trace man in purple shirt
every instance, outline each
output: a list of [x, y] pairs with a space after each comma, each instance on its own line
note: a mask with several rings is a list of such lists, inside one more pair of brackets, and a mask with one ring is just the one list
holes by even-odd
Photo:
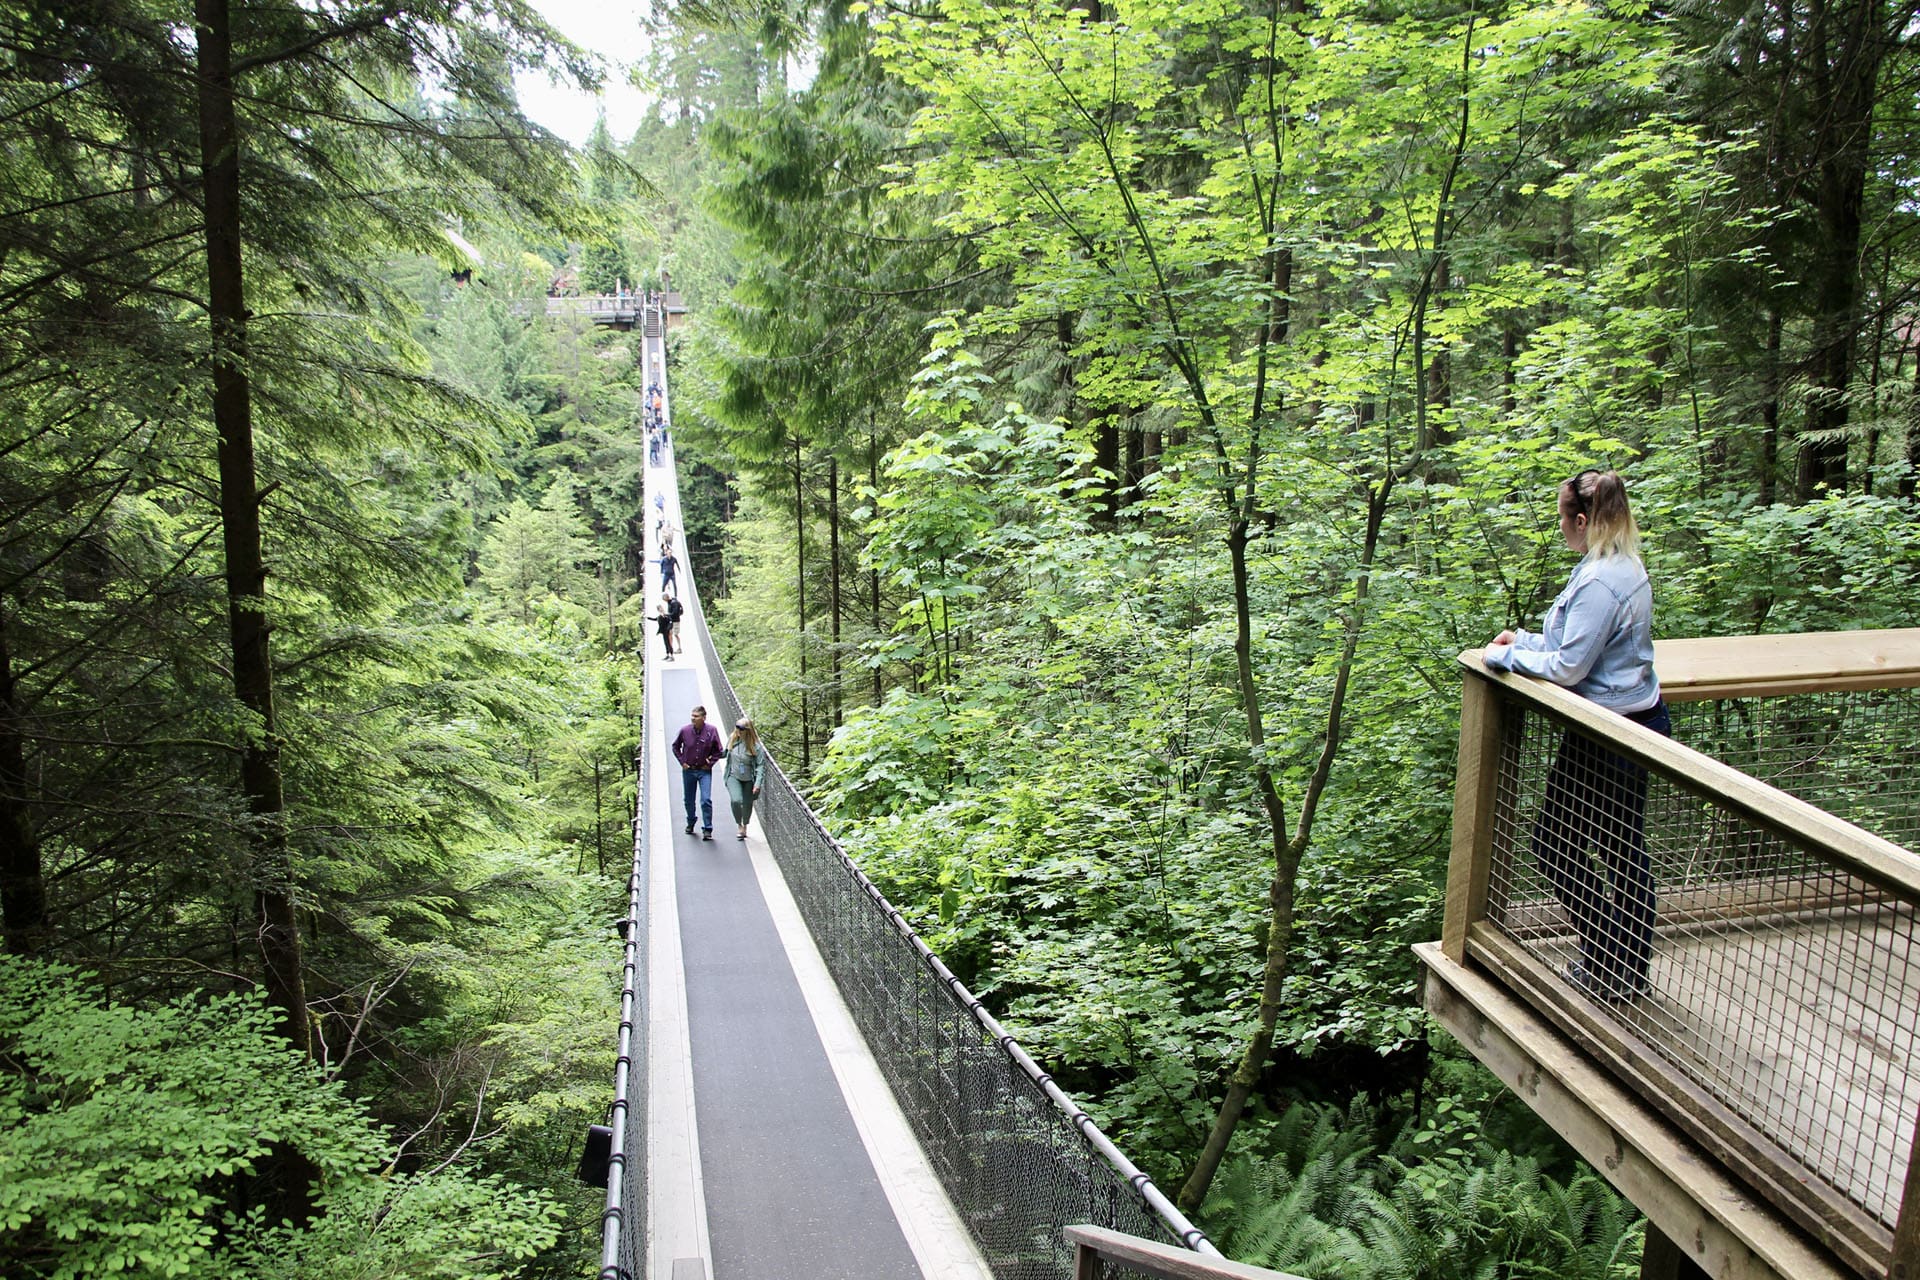
[[696, 794], [698, 798], [698, 820], [703, 830], [702, 839], [712, 841], [712, 768], [724, 753], [718, 731], [706, 722], [705, 708], [697, 705], [691, 712], [691, 722], [679, 730], [670, 747], [682, 770], [683, 797], [687, 822], [685, 830], [691, 835], [696, 823]]

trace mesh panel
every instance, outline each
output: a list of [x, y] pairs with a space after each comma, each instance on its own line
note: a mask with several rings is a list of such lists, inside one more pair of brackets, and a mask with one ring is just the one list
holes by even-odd
[[1920, 848], [1920, 770], [1912, 766], [1912, 754], [1920, 738], [1920, 688], [1819, 693], [1687, 703], [1672, 707], [1676, 738], [1710, 756], [1908, 849]]
[[[757, 809], [776, 860], [840, 993], [937, 1173], [995, 1275], [1003, 1280], [1062, 1280], [1073, 1275], [1073, 1251], [1062, 1236], [1066, 1225], [1089, 1223], [1210, 1253], [1217, 1252], [1045, 1075], [926, 947], [830, 837], [775, 761]], [[688, 590], [688, 623], [699, 630], [723, 724], [743, 713], [709, 640], [697, 595]]]
[[633, 857], [629, 885], [629, 912], [623, 924], [626, 942], [611, 1125], [614, 1129], [602, 1239], [601, 1280], [636, 1280], [645, 1275], [646, 1253], [648, 1052], [647, 1048], [649, 901], [647, 848], [649, 771], [653, 756], [643, 717], [640, 747], [636, 755], [637, 794]]
[[[1502, 707], [1502, 742], [1489, 887], [1488, 918], [1533, 959], [1551, 969], [1649, 1053], [1655, 1065], [1704, 1091], [1758, 1133], [1765, 1159], [1799, 1177], [1822, 1184], [1890, 1228], [1896, 1221], [1920, 1091], [1916, 1077], [1920, 998], [1914, 905], [1821, 857], [1788, 836], [1628, 761], [1548, 713], [1506, 698]], [[1916, 822], [1911, 747], [1915, 696], [1873, 692], [1706, 704], [1676, 709], [1676, 738], [1894, 839], [1912, 840]]]

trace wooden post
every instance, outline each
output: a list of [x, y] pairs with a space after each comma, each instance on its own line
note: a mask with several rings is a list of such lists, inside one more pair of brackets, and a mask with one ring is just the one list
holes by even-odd
[[1464, 680], [1451, 850], [1446, 893], [1442, 951], [1453, 964], [1465, 963], [1467, 932], [1472, 923], [1485, 915], [1502, 726], [1499, 693], [1490, 680], [1470, 672]]
[[1904, 1183], [1903, 1197], [1892, 1244], [1889, 1280], [1920, 1280], [1920, 1124], [1916, 1124], [1914, 1142], [1909, 1147], [1909, 1160]]

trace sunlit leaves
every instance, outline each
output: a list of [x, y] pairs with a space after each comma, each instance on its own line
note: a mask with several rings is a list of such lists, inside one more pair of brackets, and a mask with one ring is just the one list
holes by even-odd
[[[323, 1276], [349, 1265], [357, 1274], [433, 1276], [459, 1280], [504, 1274], [555, 1239], [552, 1206], [542, 1198], [463, 1172], [395, 1174], [395, 1145], [344, 1092], [274, 1035], [272, 1013], [255, 997], [230, 995], [143, 1009], [103, 1003], [72, 970], [0, 954], [0, 1256], [11, 1275], [59, 1280], [113, 1273], [149, 1280], [171, 1276]], [[321, 1179], [320, 1211], [312, 1223], [299, 1228], [231, 1212], [227, 1192], [264, 1167], [271, 1149], [283, 1143], [312, 1161]]]

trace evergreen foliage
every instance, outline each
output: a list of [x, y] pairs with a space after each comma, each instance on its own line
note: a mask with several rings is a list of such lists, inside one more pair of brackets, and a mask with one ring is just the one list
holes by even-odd
[[591, 82], [592, 67], [519, 0], [279, 6], [106, 0], [0, 9], [0, 760], [0, 1261], [7, 1275], [563, 1275], [590, 1267], [597, 1216], [568, 1167], [610, 1065], [611, 944], [639, 700], [628, 649], [642, 634], [640, 371], [633, 337], [545, 319], [550, 287], [676, 289], [694, 309], [669, 346], [690, 562], [761, 728], [880, 886], [1116, 1137], [1244, 1257], [1319, 1276], [1624, 1276], [1639, 1246], [1621, 1203], [1485, 1078], [1429, 1046], [1407, 944], [1435, 935], [1451, 787], [1456, 652], [1538, 614], [1566, 574], [1551, 487], [1587, 464], [1628, 473], [1666, 635], [1912, 625], [1920, 549], [1912, 201], [1911, 8], [1846, 0], [1808, 11], [1702, 4], [1668, 14], [1565, 0], [1379, 7], [1124, 0], [1045, 6], [689, 3], [650, 14], [652, 115], [629, 140], [598, 128], [580, 157], [519, 116], [511, 74], [542, 66]]

